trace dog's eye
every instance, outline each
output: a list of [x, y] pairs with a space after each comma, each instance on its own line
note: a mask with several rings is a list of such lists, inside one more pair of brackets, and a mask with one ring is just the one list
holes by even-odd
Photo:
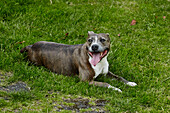
[[90, 42], [94, 41], [92, 39], [88, 39], [88, 42], [92, 43]]
[[100, 43], [101, 41], [102, 43], [106, 41], [106, 39], [102, 39], [104, 38], [100, 39]]

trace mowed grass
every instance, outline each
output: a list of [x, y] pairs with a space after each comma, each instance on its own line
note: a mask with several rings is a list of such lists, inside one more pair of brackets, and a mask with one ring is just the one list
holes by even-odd
[[[19, 81], [27, 82], [32, 91], [25, 93], [10, 93], [10, 94], [0, 91], [0, 109], [8, 112], [18, 110], [28, 111], [33, 108], [29, 107], [35, 105], [34, 101], [42, 101], [40, 106], [36, 108], [39, 111], [49, 112], [53, 107], [53, 105], [49, 104], [50, 98], [45, 98], [49, 91], [62, 93], [59, 98], [64, 95], [76, 95], [108, 100], [108, 104], [104, 107], [111, 112], [169, 112], [170, 96], [169, 87], [169, 75], [170, 71], [169, 62], [169, 39], [170, 35], [169, 26], [169, 18], [170, 4], [169, 0], [86, 0], [51, 0], [52, 4], [49, 0], [0, 0], [0, 70], [13, 73], [12, 77], [8, 79], [8, 84]], [[109, 33], [111, 38], [111, 50], [108, 59], [110, 66], [110, 71], [130, 81], [136, 82], [139, 85], [135, 87], [130, 87], [118, 81], [113, 81], [106, 77], [100, 76], [96, 80], [107, 82], [112, 85], [121, 89], [122, 89], [123, 93], [119, 93], [110, 89], [92, 86], [87, 83], [79, 81], [78, 77], [69, 77], [54, 74], [43, 67], [39, 67], [29, 64], [24, 55], [20, 54], [20, 49], [28, 45], [30, 45], [38, 41], [50, 41], [67, 44], [80, 44], [86, 42], [87, 32], [89, 31], [93, 31], [97, 33]], [[130, 25], [133, 18], [138, 22], [134, 26]], [[8, 97], [9, 99], [5, 101], [4, 97]]]

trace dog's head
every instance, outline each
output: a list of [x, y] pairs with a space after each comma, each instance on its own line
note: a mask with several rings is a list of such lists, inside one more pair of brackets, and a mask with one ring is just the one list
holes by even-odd
[[90, 63], [94, 66], [98, 65], [96, 64], [98, 63], [105, 57], [106, 57], [110, 49], [110, 38], [108, 33], [104, 34], [106, 33], [101, 33], [97, 34], [92, 31], [88, 31], [87, 46], [88, 54], [90, 58], [91, 56], [91, 60]]

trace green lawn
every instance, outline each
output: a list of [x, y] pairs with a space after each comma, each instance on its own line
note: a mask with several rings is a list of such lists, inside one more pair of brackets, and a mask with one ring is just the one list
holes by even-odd
[[[30, 92], [13, 93], [8, 93], [0, 90], [0, 109], [4, 112], [18, 111], [29, 112], [46, 112], [55, 111], [54, 105], [54, 101], [60, 105], [63, 97], [77, 98], [79, 96], [93, 100], [97, 99], [103, 99], [108, 101], [104, 107], [105, 111], [116, 112], [164, 112], [169, 112], [170, 104], [170, 96], [169, 75], [170, 71], [169, 60], [169, 54], [170, 20], [170, 1], [168, 0], [87, 0], [0, 0], [0, 73], [11, 73], [14, 75], [5, 79], [5, 84], [1, 84], [0, 86], [8, 85], [20, 81], [27, 83], [30, 88]], [[97, 33], [109, 33], [111, 38], [111, 50], [108, 59], [110, 66], [110, 71], [127, 79], [127, 80], [136, 82], [139, 85], [135, 87], [130, 87], [118, 81], [113, 81], [106, 77], [100, 76], [96, 79], [99, 81], [104, 81], [118, 88], [122, 89], [123, 93], [119, 93], [110, 89], [92, 86], [89, 86], [88, 83], [80, 82], [77, 77], [68, 77], [61, 75], [56, 75], [49, 71], [43, 67], [39, 67], [29, 64], [23, 55], [19, 52], [21, 48], [39, 41], [50, 41], [67, 44], [76, 44], [85, 43], [88, 31], [93, 31]], [[136, 24], [130, 26], [132, 19], [136, 20]], [[69, 110], [61, 110], [64, 112], [73, 112]], [[81, 110], [82, 113], [87, 110]]]

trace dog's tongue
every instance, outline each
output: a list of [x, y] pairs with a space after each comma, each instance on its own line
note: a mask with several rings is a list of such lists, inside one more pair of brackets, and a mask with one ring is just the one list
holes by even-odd
[[92, 65], [96, 66], [97, 64], [100, 60], [100, 53], [93, 53], [93, 56], [91, 62]]

